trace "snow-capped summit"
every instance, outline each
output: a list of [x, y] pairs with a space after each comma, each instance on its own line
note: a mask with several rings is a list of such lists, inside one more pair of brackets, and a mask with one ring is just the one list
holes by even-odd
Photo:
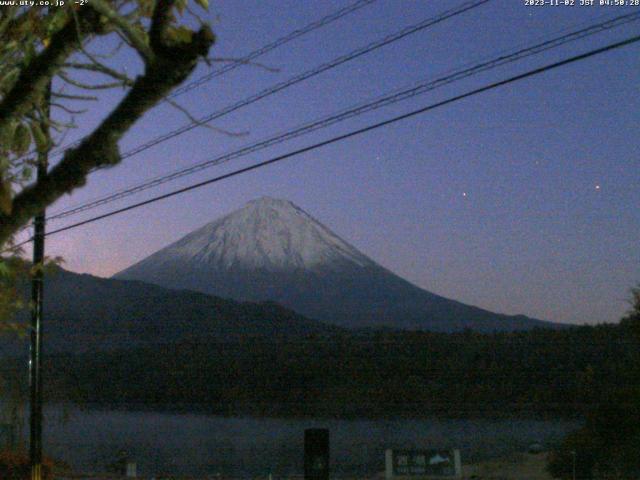
[[361, 267], [374, 263], [290, 201], [268, 197], [263, 197], [250, 202], [242, 208], [204, 226], [148, 258], [140, 265], [162, 261], [178, 261], [194, 263], [200, 267], [208, 265], [227, 270], [237, 268], [241, 269], [290, 270], [337, 267], [350, 262]]
[[472, 328], [485, 331], [525, 329], [549, 324], [521, 316], [512, 317], [495, 313], [447, 299], [421, 289], [377, 264], [294, 204], [287, 200], [265, 197], [250, 202], [240, 209], [206, 225], [117, 274], [115, 278], [145, 281], [169, 288], [193, 290], [238, 300], [277, 302], [310, 318], [349, 327], [367, 327], [386, 326], [398, 328], [451, 331]]

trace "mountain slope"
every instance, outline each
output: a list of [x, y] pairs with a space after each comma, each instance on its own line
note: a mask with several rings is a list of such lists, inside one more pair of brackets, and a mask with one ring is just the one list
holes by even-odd
[[249, 202], [246, 206], [199, 229], [115, 275], [119, 279], [134, 279], [157, 284], [169, 288], [188, 289], [239, 300], [259, 301], [272, 300], [308, 317], [350, 328], [387, 327], [441, 331], [455, 331], [470, 328], [480, 331], [518, 330], [554, 324], [521, 316], [509, 316], [494, 313], [445, 298], [421, 289], [394, 274], [367, 257], [290, 201], [265, 197]]
[[[307, 319], [272, 302], [258, 303], [243, 303], [185, 290], [171, 290], [142, 282], [106, 279], [59, 270], [45, 278], [44, 331], [47, 352], [59, 351], [76, 352], [140, 347], [185, 341], [238, 342], [252, 338], [293, 339], [312, 334], [320, 335], [337, 333], [340, 329]], [[27, 340], [4, 343], [3, 353], [13, 353], [26, 347]]]

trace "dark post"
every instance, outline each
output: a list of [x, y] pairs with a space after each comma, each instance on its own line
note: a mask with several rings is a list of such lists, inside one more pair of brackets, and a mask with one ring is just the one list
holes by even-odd
[[305, 480], [329, 480], [329, 464], [330, 458], [329, 433], [329, 429], [306, 429], [304, 437], [304, 476]]
[[[31, 475], [31, 480], [42, 480], [42, 384], [42, 320], [43, 298], [43, 273], [45, 226], [45, 213], [43, 209], [34, 219], [33, 260], [32, 291], [31, 299], [32, 304], [30, 343], [29, 379], [30, 387], [30, 442], [29, 446]], [[47, 174], [48, 162], [48, 151], [38, 152], [37, 178], [41, 179]], [[51, 84], [49, 84], [45, 99], [45, 111], [48, 116]], [[48, 135], [48, 125], [44, 125], [44, 132]]]

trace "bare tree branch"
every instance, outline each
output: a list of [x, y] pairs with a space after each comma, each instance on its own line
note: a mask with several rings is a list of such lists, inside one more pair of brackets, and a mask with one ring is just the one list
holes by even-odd
[[[25, 188], [14, 197], [10, 214], [0, 214], [0, 245], [5, 244], [13, 234], [31, 218], [45, 207], [64, 195], [85, 184], [88, 174], [97, 168], [115, 165], [121, 161], [118, 145], [119, 140], [131, 127], [146, 112], [167, 96], [169, 92], [187, 78], [195, 68], [200, 58], [206, 56], [215, 39], [209, 27], [204, 27], [192, 35], [191, 41], [175, 45], [165, 44], [164, 33], [170, 17], [163, 9], [169, 10], [173, 4], [173, 0], [158, 0], [154, 13], [150, 32], [151, 46], [155, 54], [153, 60], [146, 64], [145, 73], [136, 79], [132, 87], [117, 106], [99, 126], [75, 148], [67, 150], [61, 161], [45, 176], [32, 185]], [[68, 53], [66, 49], [65, 54], [52, 57], [58, 68]], [[50, 75], [56, 68], [46, 66], [40, 68]]]
[[91, 0], [91, 4], [94, 9], [107, 18], [122, 32], [128, 41], [140, 54], [144, 58], [145, 62], [151, 62], [154, 58], [154, 53], [147, 43], [141, 31], [136, 29], [133, 23], [122, 16], [116, 11], [112, 9], [110, 5], [105, 0]]
[[[64, 61], [74, 50], [81, 41], [76, 30], [75, 22], [71, 19], [63, 28], [53, 35], [49, 46], [37, 56], [21, 73], [17, 81], [0, 103], [0, 130], [4, 128], [6, 124], [14, 118], [24, 115], [34, 104], [38, 103], [38, 97], [42, 95], [49, 81]], [[79, 27], [81, 35], [99, 30], [99, 24], [96, 12], [92, 9], [83, 9], [79, 14]]]
[[197, 124], [197, 125], [228, 136], [233, 137], [240, 137], [248, 135], [249, 132], [233, 132], [210, 125], [206, 122], [203, 122], [194, 117], [187, 109], [175, 101], [168, 98], [163, 99], [172, 106], [181, 112], [193, 123]]
[[62, 104], [51, 102], [50, 106], [53, 108], [53, 107], [58, 108], [62, 110], [70, 115], [77, 115], [82, 114], [87, 112], [87, 109], [77, 110], [72, 109]]
[[[103, 53], [89, 52], [85, 49], [83, 49], [83, 53], [90, 55], [93, 59], [110, 59], [114, 57], [120, 50], [124, 45], [128, 45], [127, 43], [121, 40], [109, 52]], [[116, 32], [117, 34], [117, 29]]]
[[119, 80], [123, 82], [131, 82], [133, 85], [133, 80], [125, 74], [120, 72], [105, 65], [101, 63], [88, 63], [68, 62], [63, 64], [63, 68], [69, 68], [74, 69], [91, 71], [104, 74], [113, 78]]
[[75, 118], [72, 117], [71, 121], [69, 122], [63, 122], [55, 120], [50, 120], [50, 127], [57, 132], [67, 131], [74, 128], [77, 128], [77, 124], [75, 122]]
[[151, 47], [155, 53], [165, 56], [168, 54], [164, 51], [168, 48], [165, 42], [165, 34], [171, 18], [170, 14], [176, 0], [157, 0], [154, 9], [152, 17], [152, 22], [149, 33], [149, 38]]
[[70, 94], [66, 94], [59, 92], [52, 92], [52, 97], [61, 98], [70, 100], [87, 101], [98, 101], [98, 97], [94, 96], [84, 95]]
[[71, 78], [63, 72], [58, 72], [58, 76], [65, 82], [78, 88], [86, 90], [98, 90], [111, 89], [116, 87], [133, 86], [134, 80], [112, 82], [108, 83], [96, 84], [89, 84], [82, 82], [76, 80]]

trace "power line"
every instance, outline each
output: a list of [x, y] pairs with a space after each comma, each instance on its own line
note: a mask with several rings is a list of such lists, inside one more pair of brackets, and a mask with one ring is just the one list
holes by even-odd
[[[214, 70], [209, 73], [178, 88], [168, 95], [168, 98], [174, 98], [190, 91], [202, 85], [239, 67], [250, 63], [257, 58], [313, 31], [330, 24], [364, 7], [373, 3], [378, 0], [357, 0], [356, 2], [338, 10], [328, 15], [310, 23], [283, 36], [270, 43], [259, 48], [223, 67]], [[77, 147], [84, 139], [80, 139], [58, 148], [51, 152], [50, 155], [55, 156], [60, 154], [70, 148]]]
[[410, 26], [341, 56], [272, 86], [224, 108], [200, 118], [196, 121], [157, 137], [122, 154], [120, 159], [126, 159], [159, 144], [183, 134], [201, 125], [215, 120], [246, 106], [334, 68], [399, 40], [487, 3], [492, 0], [472, 0], [464, 3], [454, 8]]
[[[150, 204], [242, 174], [246, 173], [319, 148], [345, 140], [418, 115], [481, 93], [512, 83], [573, 63], [640, 41], [640, 34], [628, 39], [556, 62], [529, 71], [470, 91], [392, 118], [314, 144], [226, 174], [222, 175], [140, 202], [57, 229], [47, 232], [47, 236], [66, 231]], [[17, 245], [20, 246], [32, 240], [30, 239]]]
[[[194, 121], [179, 128], [163, 134], [120, 155], [121, 160], [127, 159], [152, 147], [183, 134], [197, 127], [226, 115], [296, 84], [318, 75], [396, 41], [425, 29], [487, 3], [492, 0], [475, 0], [467, 2], [410, 26], [357, 49], [295, 76], [276, 84], [246, 98]], [[74, 145], [74, 144], [58, 149], [57, 153]], [[82, 140], [74, 143], [79, 144]]]
[[188, 92], [213, 79], [246, 64], [267, 53], [291, 41], [315, 30], [331, 23], [363, 7], [375, 2], [377, 0], [359, 0], [352, 4], [290, 33], [248, 54], [237, 61], [209, 73], [189, 83], [174, 90], [168, 97], [173, 98]]
[[288, 131], [209, 160], [146, 181], [50, 216], [48, 220], [56, 220], [98, 207], [205, 169], [243, 156], [326, 127], [373, 110], [428, 92], [440, 87], [512, 62], [552, 49], [569, 42], [573, 41], [635, 21], [640, 20], [640, 11], [630, 14], [622, 15], [552, 39], [508, 53], [470, 67], [458, 70], [437, 79], [419, 83], [408, 88], [400, 89], [370, 101], [305, 124]]

